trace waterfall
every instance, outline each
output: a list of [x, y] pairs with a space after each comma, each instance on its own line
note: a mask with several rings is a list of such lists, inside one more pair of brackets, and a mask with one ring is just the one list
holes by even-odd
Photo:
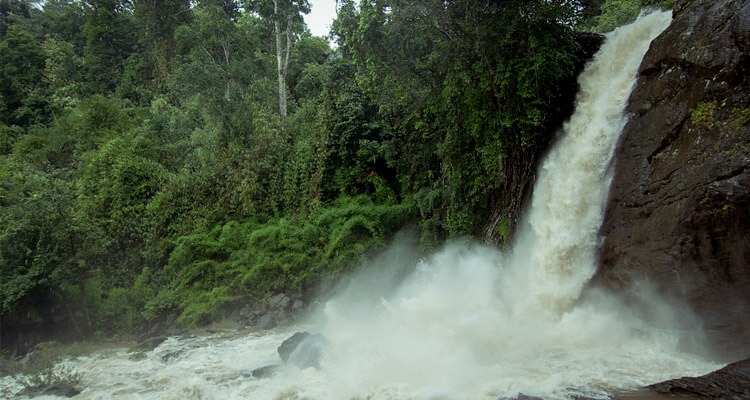
[[680, 349], [679, 340], [686, 326], [671, 325], [673, 310], [656, 298], [638, 292], [658, 321], [645, 321], [636, 309], [605, 293], [583, 290], [595, 270], [595, 249], [610, 179], [609, 172], [613, 151], [626, 119], [623, 113], [641, 61], [652, 39], [670, 24], [670, 12], [655, 12], [609, 34], [604, 44], [580, 77], [581, 90], [573, 116], [540, 168], [527, 216], [512, 251], [506, 254], [473, 243], [455, 243], [413, 266], [411, 247], [398, 243], [370, 264], [362, 275], [324, 304], [309, 325], [294, 329], [319, 331], [328, 343], [318, 368], [280, 367], [277, 375], [262, 380], [239, 373], [279, 361], [275, 348], [295, 331], [262, 332], [250, 335], [171, 338], [141, 358], [131, 357], [125, 350], [66, 361], [81, 372], [85, 391], [76, 398], [175, 399], [317, 399], [321, 400], [380, 399], [511, 399], [521, 393], [546, 399], [599, 398], [674, 377], [705, 374], [718, 366]]
[[638, 68], [652, 40], [671, 23], [671, 12], [659, 12], [642, 17], [630, 25], [618, 29], [608, 35], [603, 45], [578, 79], [580, 87], [575, 112], [564, 127], [564, 134], [554, 146], [539, 169], [530, 209], [514, 249], [513, 267], [522, 277], [521, 282], [511, 282], [516, 288], [520, 284], [526, 294], [525, 308], [536, 307], [550, 311], [559, 312], [571, 306], [595, 271], [595, 246], [611, 177], [608, 171], [616, 144], [626, 121], [624, 113], [627, 101], [635, 83]]

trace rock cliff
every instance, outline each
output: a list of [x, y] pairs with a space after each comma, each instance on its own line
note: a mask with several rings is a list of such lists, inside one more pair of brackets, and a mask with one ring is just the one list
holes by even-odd
[[750, 87], [748, 76], [750, 65], [750, 0], [693, 0], [676, 3], [673, 23], [652, 45], [640, 68], [640, 75], [629, 104], [630, 118], [618, 146], [610, 195], [602, 228], [601, 267], [594, 282], [617, 288], [625, 287], [635, 280], [645, 280], [654, 284], [664, 293], [688, 304], [704, 321], [705, 331], [725, 356], [738, 359], [750, 355]]

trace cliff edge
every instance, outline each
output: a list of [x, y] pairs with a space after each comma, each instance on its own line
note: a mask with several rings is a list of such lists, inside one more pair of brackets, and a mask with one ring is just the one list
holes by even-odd
[[640, 68], [639, 77], [628, 107], [629, 119], [616, 152], [613, 181], [602, 227], [601, 266], [594, 282], [619, 289], [637, 280], [645, 280], [656, 285], [661, 292], [689, 305], [703, 321], [705, 330], [716, 350], [725, 357], [738, 359], [750, 355], [750, 84], [747, 76], [750, 65], [750, 0], [695, 0], [677, 2], [672, 25], [653, 42]]

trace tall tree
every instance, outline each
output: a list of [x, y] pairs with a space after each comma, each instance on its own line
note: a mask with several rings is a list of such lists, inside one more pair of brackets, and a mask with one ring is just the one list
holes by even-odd
[[128, 18], [129, 10], [125, 1], [121, 0], [87, 0], [85, 13], [84, 30], [86, 41], [84, 52], [87, 76], [91, 91], [97, 93], [111, 92], [116, 88], [121, 78], [123, 67], [123, 62], [132, 51], [133, 43], [133, 29]]
[[33, 6], [33, 2], [28, 0], [0, 0], [0, 38], [4, 38], [10, 25], [21, 23], [31, 19], [31, 13]]
[[40, 118], [44, 108], [44, 96], [43, 73], [45, 65], [45, 56], [42, 46], [36, 37], [30, 32], [18, 25], [14, 24], [10, 26], [6, 33], [4, 40], [0, 41], [0, 124], [28, 126], [36, 122], [41, 122]]
[[172, 70], [172, 64], [176, 51], [174, 33], [177, 27], [186, 23], [190, 14], [190, 0], [135, 0], [135, 20], [139, 30], [139, 39], [147, 53], [158, 87], [165, 88]]
[[279, 113], [282, 119], [287, 117], [287, 86], [286, 82], [289, 71], [292, 49], [300, 33], [304, 28], [304, 21], [302, 15], [310, 12], [309, 0], [247, 0], [246, 7], [249, 11], [257, 13], [264, 18], [273, 22], [278, 78], [279, 104]]
[[83, 31], [84, 23], [84, 6], [81, 2], [74, 0], [45, 0], [42, 6], [42, 14], [35, 22], [41, 34], [58, 40], [67, 42], [75, 46], [77, 54], [82, 54], [86, 41]]

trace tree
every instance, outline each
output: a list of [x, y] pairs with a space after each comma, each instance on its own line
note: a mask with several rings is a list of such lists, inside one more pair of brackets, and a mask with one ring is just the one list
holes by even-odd
[[84, 30], [86, 41], [84, 52], [87, 76], [91, 91], [95, 93], [103, 93], [112, 92], [117, 86], [121, 77], [123, 68], [123, 62], [132, 51], [133, 43], [133, 29], [126, 15], [130, 12], [123, 0], [86, 0]]
[[382, 117], [394, 128], [384, 142], [384, 154], [394, 154], [392, 164], [397, 168], [403, 193], [424, 190], [432, 191], [441, 224], [450, 234], [479, 234], [484, 221], [494, 220], [495, 208], [508, 220], [519, 209], [532, 175], [535, 158], [560, 122], [560, 104], [568, 104], [562, 85], [574, 80], [576, 62], [581, 57], [573, 29], [577, 9], [573, 1], [511, 0], [478, 4], [472, 0], [365, 0], [356, 8], [353, 0], [342, 2], [336, 29], [343, 54], [355, 61], [358, 84], [377, 105]]
[[9, 27], [14, 24], [22, 24], [31, 19], [31, 13], [33, 6], [31, 1], [25, 0], [0, 0], [0, 39], [5, 36]]
[[233, 139], [248, 138], [253, 130], [252, 125], [256, 107], [253, 103], [259, 100], [270, 113], [276, 108], [274, 82], [275, 75], [272, 70], [271, 58], [262, 52], [261, 39], [265, 33], [259, 17], [248, 14], [242, 15], [238, 21], [233, 21], [220, 1], [204, 1], [192, 9], [193, 17], [190, 23], [180, 27], [176, 32], [178, 54], [170, 81], [170, 95], [183, 106], [189, 108], [198, 107], [195, 111], [202, 115], [205, 121], [215, 126], [221, 134], [225, 143]]
[[148, 59], [154, 72], [157, 83], [162, 89], [166, 87], [172, 68], [172, 64], [176, 51], [176, 46], [174, 34], [177, 27], [186, 23], [190, 14], [190, 2], [186, 0], [136, 0], [135, 5], [135, 20], [139, 30], [139, 39], [148, 55]]
[[45, 55], [42, 46], [32, 33], [18, 25], [10, 25], [4, 40], [0, 41], [0, 123], [11, 125], [27, 126], [39, 121], [43, 113], [45, 100], [44, 96], [43, 73], [45, 66]]
[[278, 78], [279, 112], [282, 119], [287, 117], [287, 88], [286, 82], [289, 70], [293, 45], [296, 41], [299, 34], [304, 26], [302, 15], [310, 12], [309, 0], [247, 0], [246, 8], [273, 22]]
[[86, 43], [86, 38], [83, 31], [84, 25], [84, 6], [81, 2], [74, 0], [45, 0], [42, 6], [42, 13], [34, 22], [40, 31], [45, 37], [48, 36], [56, 40], [67, 42], [73, 45], [75, 50], [78, 55], [82, 54]]

